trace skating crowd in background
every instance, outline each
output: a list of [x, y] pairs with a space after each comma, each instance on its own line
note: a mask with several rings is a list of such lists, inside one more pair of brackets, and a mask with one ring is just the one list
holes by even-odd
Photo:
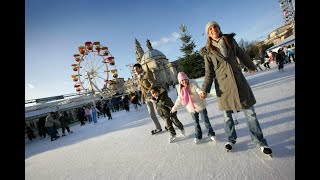
[[[97, 123], [97, 119], [108, 117], [108, 120], [112, 120], [112, 113], [124, 110], [127, 112], [130, 112], [130, 104], [132, 104], [135, 110], [138, 111], [138, 107], [141, 107], [142, 105], [140, 100], [141, 92], [137, 91], [131, 93], [127, 95], [115, 96], [109, 99], [96, 102], [95, 108], [92, 103], [83, 106], [72, 110], [64, 111], [60, 112], [60, 111], [51, 112], [46, 116], [41, 117], [35, 121], [25, 122], [25, 135], [31, 142], [39, 137], [39, 139], [45, 139], [46, 137], [50, 137], [51, 141], [54, 141], [61, 137], [65, 136], [66, 136], [66, 131], [70, 134], [74, 132], [70, 128], [69, 124], [76, 124], [75, 122], [79, 121], [81, 126], [86, 124]], [[61, 129], [61, 136], [57, 130]]]

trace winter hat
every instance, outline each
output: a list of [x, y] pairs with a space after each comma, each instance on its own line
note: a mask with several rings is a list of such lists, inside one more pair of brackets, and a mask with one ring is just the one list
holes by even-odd
[[180, 84], [182, 80], [189, 79], [187, 75], [183, 72], [179, 72], [178, 75], [178, 81]]
[[221, 31], [220, 27], [218, 23], [214, 21], [211, 21], [207, 23], [206, 27], [205, 31], [206, 29], [206, 34], [208, 34], [208, 30], [210, 26], [215, 25], [219, 28], [220, 32]]

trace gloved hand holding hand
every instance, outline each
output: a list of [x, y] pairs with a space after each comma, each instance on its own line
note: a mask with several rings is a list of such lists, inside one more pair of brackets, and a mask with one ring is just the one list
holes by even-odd
[[203, 92], [203, 90], [200, 94], [200, 98], [203, 99], [205, 99], [207, 96], [206, 92]]
[[174, 114], [176, 111], [171, 110], [170, 113], [170, 114]]

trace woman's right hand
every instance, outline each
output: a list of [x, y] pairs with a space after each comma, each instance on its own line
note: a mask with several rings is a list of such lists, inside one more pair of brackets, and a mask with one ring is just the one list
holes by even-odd
[[200, 94], [200, 98], [203, 99], [205, 99], [207, 97], [207, 93], [205, 92], [201, 92]]
[[176, 111], [171, 110], [170, 113], [170, 114], [174, 114]]

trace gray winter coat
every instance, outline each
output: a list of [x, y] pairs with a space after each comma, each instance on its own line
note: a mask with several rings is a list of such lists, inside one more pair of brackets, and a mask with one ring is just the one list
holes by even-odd
[[237, 61], [237, 57], [242, 65], [246, 66], [249, 70], [257, 70], [254, 64], [248, 55], [240, 48], [236, 42], [233, 37], [236, 34], [232, 33], [233, 34], [224, 34], [223, 40], [226, 44], [228, 51], [227, 57], [223, 57], [219, 52], [211, 50], [207, 46], [200, 49], [200, 55], [204, 57], [205, 65], [205, 77], [203, 85], [201, 89], [209, 94], [213, 81], [214, 83], [217, 97], [220, 110], [239, 110], [246, 109], [253, 106], [256, 102], [255, 98], [252, 91], [239, 66]]
[[45, 123], [45, 127], [53, 127], [55, 125], [58, 127], [60, 127], [60, 122], [56, 119], [58, 118], [53, 117], [49, 112], [49, 115], [47, 115]]

